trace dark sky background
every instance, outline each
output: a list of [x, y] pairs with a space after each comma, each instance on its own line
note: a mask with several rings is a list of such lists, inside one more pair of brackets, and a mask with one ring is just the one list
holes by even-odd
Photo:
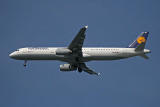
[[[0, 107], [160, 107], [160, 68], [159, 59], [160, 51], [159, 47], [160, 33], [160, 4], [159, 0], [1, 0], [0, 3], [0, 77]], [[65, 62], [53, 61], [29, 61], [27, 68], [23, 68], [23, 61], [14, 60], [9, 58], [9, 54], [18, 48], [27, 47], [33, 47], [66, 46], [69, 44], [81, 27], [86, 25], [90, 26], [89, 27], [86, 33], [87, 34], [84, 46], [91, 47], [89, 46], [108, 47], [127, 47], [141, 32], [146, 31], [150, 32], [146, 47], [146, 48], [151, 49], [152, 53], [147, 55], [151, 58], [148, 61], [140, 57], [136, 57], [122, 60], [112, 61], [89, 62], [86, 64], [96, 71], [101, 73], [101, 76], [92, 76], [85, 73], [71, 72], [65, 73], [59, 71], [59, 65]]]

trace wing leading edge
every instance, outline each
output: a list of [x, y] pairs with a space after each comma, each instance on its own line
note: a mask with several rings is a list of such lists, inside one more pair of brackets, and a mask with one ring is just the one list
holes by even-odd
[[68, 48], [72, 50], [75, 48], [76, 48], [79, 49], [77, 48], [81, 49], [83, 45], [84, 40], [86, 35], [85, 34], [86, 30], [88, 27], [89, 26], [84, 26], [86, 27], [81, 28], [77, 35], [76, 36], [69, 45]]
[[82, 57], [82, 48], [86, 34], [85, 36], [86, 28], [87, 30], [88, 26], [84, 26], [86, 27], [81, 28], [77, 35], [76, 36], [69, 45], [68, 48], [69, 49], [71, 50], [73, 54], [79, 57]]

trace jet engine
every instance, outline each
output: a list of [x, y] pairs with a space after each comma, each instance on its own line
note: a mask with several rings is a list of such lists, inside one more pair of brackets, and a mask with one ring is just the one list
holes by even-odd
[[69, 49], [65, 48], [58, 48], [56, 51], [56, 55], [67, 55], [72, 53], [73, 52]]
[[60, 65], [60, 71], [73, 71], [77, 69], [77, 67], [73, 65], [69, 64], [62, 64], [64, 65]]

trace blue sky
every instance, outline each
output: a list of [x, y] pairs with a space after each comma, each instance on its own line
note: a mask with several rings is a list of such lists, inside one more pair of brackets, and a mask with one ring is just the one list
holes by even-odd
[[[159, 84], [160, 80], [159, 55], [160, 51], [158, 47], [160, 38], [159, 27], [160, 23], [159, 0], [0, 0], [0, 47], [1, 51], [0, 62], [0, 106], [3, 107], [56, 107], [95, 107], [99, 106], [120, 107], [160, 107], [160, 86]], [[8, 58], [9, 54], [18, 48], [34, 46], [47, 46], [45, 47], [54, 46], [56, 47], [61, 46], [67, 46], [79, 30], [79, 29], [85, 25], [90, 26], [86, 32], [87, 36], [83, 46], [96, 46], [100, 47], [104, 46], [109, 47], [127, 47], [137, 36], [137, 35], [144, 31], [149, 31], [150, 33], [146, 46], [146, 48], [151, 49], [152, 53], [147, 55], [151, 58], [149, 60], [145, 60], [140, 57], [136, 57], [128, 59], [115, 61], [89, 62], [86, 64], [97, 72], [101, 73], [100, 77], [88, 75], [89, 74], [74, 72], [64, 73], [59, 71], [59, 65], [65, 62], [53, 61], [29, 61], [27, 69], [23, 67], [23, 61], [19, 61]]]

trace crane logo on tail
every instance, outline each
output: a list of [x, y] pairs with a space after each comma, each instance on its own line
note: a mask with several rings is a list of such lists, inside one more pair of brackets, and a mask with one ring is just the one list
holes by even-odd
[[139, 44], [147, 42], [146, 41], [145, 37], [141, 36], [137, 38], [138, 45]]

